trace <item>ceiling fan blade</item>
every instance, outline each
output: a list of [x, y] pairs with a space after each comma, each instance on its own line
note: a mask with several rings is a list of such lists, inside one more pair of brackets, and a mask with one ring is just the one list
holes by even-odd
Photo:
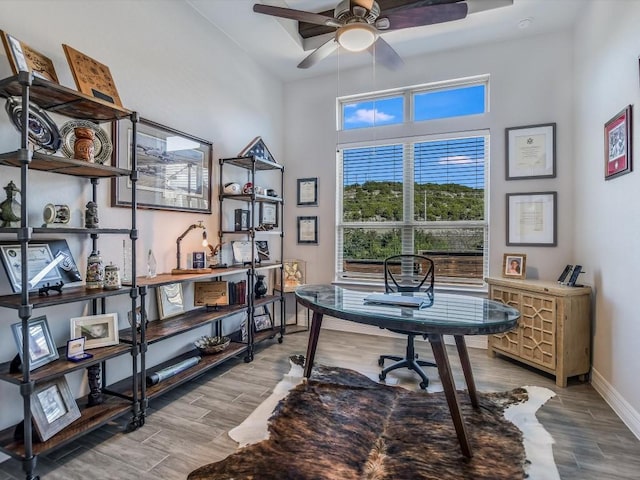
[[509, 6], [513, 5], [513, 0], [467, 0], [466, 2], [468, 5], [468, 12], [469, 14], [487, 10]]
[[463, 19], [467, 16], [468, 10], [468, 5], [464, 2], [441, 4], [426, 5], [389, 12], [388, 14], [382, 14], [380, 18], [388, 18], [390, 24], [388, 28], [384, 28], [385, 31], [390, 30], [395, 30], [420, 26], [429, 25]]
[[304, 11], [261, 4], [254, 4], [253, 9], [254, 12], [278, 17], [296, 20], [300, 22], [304, 22], [318, 25], [322, 25], [339, 28], [343, 23], [334, 18], [314, 13]]
[[368, 50], [374, 57], [375, 61], [381, 64], [391, 70], [396, 70], [400, 68], [404, 65], [404, 62], [395, 50], [379, 35], [377, 39], [374, 43]]
[[328, 56], [332, 53], [338, 48], [338, 43], [332, 38], [326, 42], [315, 50], [309, 55], [301, 62], [297, 66], [298, 68], [305, 69], [310, 67], [322, 60]]

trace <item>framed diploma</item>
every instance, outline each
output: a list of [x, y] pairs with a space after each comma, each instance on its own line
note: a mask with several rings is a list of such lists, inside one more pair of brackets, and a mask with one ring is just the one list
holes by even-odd
[[605, 139], [604, 144], [605, 152], [605, 181], [632, 171], [632, 150], [631, 119], [632, 108], [630, 104], [605, 124]]
[[535, 193], [517, 193], [507, 194], [507, 205], [506, 209], [507, 223], [507, 235], [506, 242], [508, 246], [518, 245], [541, 246], [557, 246], [556, 232], [557, 222], [557, 207], [556, 202], [557, 192], [537, 192]]
[[301, 178], [297, 180], [297, 206], [318, 206], [318, 179], [317, 178]]
[[505, 132], [506, 140], [506, 180], [541, 178], [556, 178], [555, 139], [556, 123], [544, 124], [507, 128]]
[[318, 216], [299, 216], [297, 219], [297, 231], [298, 235], [297, 242], [299, 244], [318, 244]]

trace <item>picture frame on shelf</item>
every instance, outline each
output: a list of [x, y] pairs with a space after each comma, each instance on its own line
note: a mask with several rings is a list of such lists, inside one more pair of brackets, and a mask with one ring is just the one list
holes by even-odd
[[[138, 179], [136, 187], [137, 204], [138, 208], [189, 212], [212, 213], [210, 180], [212, 169], [212, 160], [213, 146], [211, 142], [157, 123], [141, 118], [137, 126], [136, 147], [137, 155]], [[131, 169], [132, 127], [122, 128], [119, 122], [112, 122], [113, 150], [112, 165], [124, 169]], [[131, 182], [128, 176], [112, 179], [111, 206], [131, 207]]]
[[503, 256], [503, 261], [502, 276], [506, 278], [521, 279], [526, 279], [526, 254], [514, 253], [505, 253]]
[[[30, 280], [28, 287], [29, 291], [36, 291], [47, 283], [52, 285], [61, 281], [67, 285], [82, 282], [83, 280], [67, 243], [63, 238], [53, 240], [36, 240], [29, 242], [27, 259]], [[14, 293], [21, 293], [21, 274], [22, 268], [21, 245], [16, 242], [10, 242], [2, 241], [0, 245], [0, 258], [4, 266], [8, 281]]]
[[318, 216], [297, 216], [297, 244], [318, 244]]
[[173, 284], [162, 285], [156, 288], [159, 318], [162, 320], [168, 318], [181, 314], [185, 311], [184, 306], [182, 283], [171, 283]]
[[234, 209], [234, 231], [243, 231], [249, 229], [250, 219], [250, 211], [246, 209]]
[[252, 241], [232, 241], [231, 243], [233, 255], [233, 262], [236, 264], [245, 264], [252, 263], [252, 259], [258, 260], [258, 254], [257, 247], [254, 243], [252, 254]]
[[52, 381], [41, 383], [36, 383], [34, 391], [31, 397], [31, 406], [33, 421], [37, 434], [41, 441], [46, 441], [81, 417], [81, 414], [70, 388], [64, 375]]
[[270, 260], [270, 255], [268, 241], [264, 240], [256, 240], [255, 243], [257, 251], [257, 254], [260, 261], [266, 261]]
[[83, 53], [63, 43], [63, 49], [78, 90], [87, 95], [121, 107], [122, 103], [115, 85], [115, 83], [108, 67]]
[[278, 227], [278, 205], [275, 203], [265, 202], [261, 202], [259, 209], [259, 225], [268, 225], [274, 227]]
[[222, 306], [229, 305], [229, 287], [227, 281], [209, 281], [205, 282], [194, 282], [194, 306]]
[[256, 332], [272, 329], [273, 327], [273, 322], [270, 313], [263, 313], [265, 314], [255, 315], [253, 319], [254, 321], [254, 328]]
[[[54, 361], [59, 358], [59, 353], [53, 340], [46, 316], [34, 317], [28, 320], [29, 369], [30, 371]], [[11, 325], [19, 357], [24, 366], [23, 335], [22, 321]]]
[[517, 245], [530, 246], [557, 246], [557, 192], [532, 192], [530, 193], [512, 193], [506, 194], [506, 227], [507, 238], [506, 245], [511, 246]]
[[506, 154], [506, 180], [545, 178], [556, 178], [556, 123], [543, 124], [514, 127], [505, 129]]
[[604, 143], [605, 153], [604, 151], [605, 167], [604, 178], [607, 180], [632, 172], [632, 106], [628, 105], [607, 122], [604, 127], [604, 132], [605, 138]]
[[115, 345], [119, 344], [118, 313], [108, 313], [102, 314], [77, 317], [70, 318], [70, 338], [86, 337], [85, 350]]
[[262, 139], [261, 136], [257, 136], [245, 147], [239, 152], [238, 157], [253, 156], [257, 159], [264, 161], [275, 163], [279, 163], [275, 159], [271, 154], [266, 145]]
[[297, 179], [297, 206], [318, 206], [318, 180], [317, 176], [312, 178], [303, 178]]
[[0, 35], [2, 36], [2, 40], [13, 74], [16, 75], [21, 71], [25, 71], [32, 72], [35, 77], [41, 78], [52, 82], [59, 83], [53, 62], [47, 57], [6, 32], [0, 30]]

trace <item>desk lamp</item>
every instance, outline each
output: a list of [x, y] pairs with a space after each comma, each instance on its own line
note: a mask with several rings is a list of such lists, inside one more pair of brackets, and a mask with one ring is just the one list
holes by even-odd
[[203, 229], [202, 238], [202, 246], [206, 248], [209, 245], [207, 239], [207, 234], [206, 227], [202, 224], [203, 220], [199, 220], [197, 224], [192, 224], [178, 237], [176, 241], [177, 249], [177, 266], [175, 270], [181, 270], [180, 261], [181, 263], [181, 250], [180, 246], [181, 242], [186, 235], [192, 230], [198, 228]]

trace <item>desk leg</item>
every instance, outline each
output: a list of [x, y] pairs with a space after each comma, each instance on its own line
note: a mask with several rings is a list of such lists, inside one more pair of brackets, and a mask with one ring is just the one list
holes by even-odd
[[323, 314], [314, 311], [312, 319], [311, 329], [309, 337], [304, 370], [304, 377], [308, 379], [310, 377], [315, 355], [323, 317]]
[[478, 408], [478, 404], [477, 393], [472, 371], [464, 336], [454, 336], [466, 383], [471, 403], [474, 408]]
[[468, 458], [472, 458], [472, 453], [460, 407], [457, 396], [455, 384], [443, 339], [442, 334], [429, 334], [428, 337], [433, 351], [435, 362], [438, 368], [439, 374], [457, 435], [463, 455]]

